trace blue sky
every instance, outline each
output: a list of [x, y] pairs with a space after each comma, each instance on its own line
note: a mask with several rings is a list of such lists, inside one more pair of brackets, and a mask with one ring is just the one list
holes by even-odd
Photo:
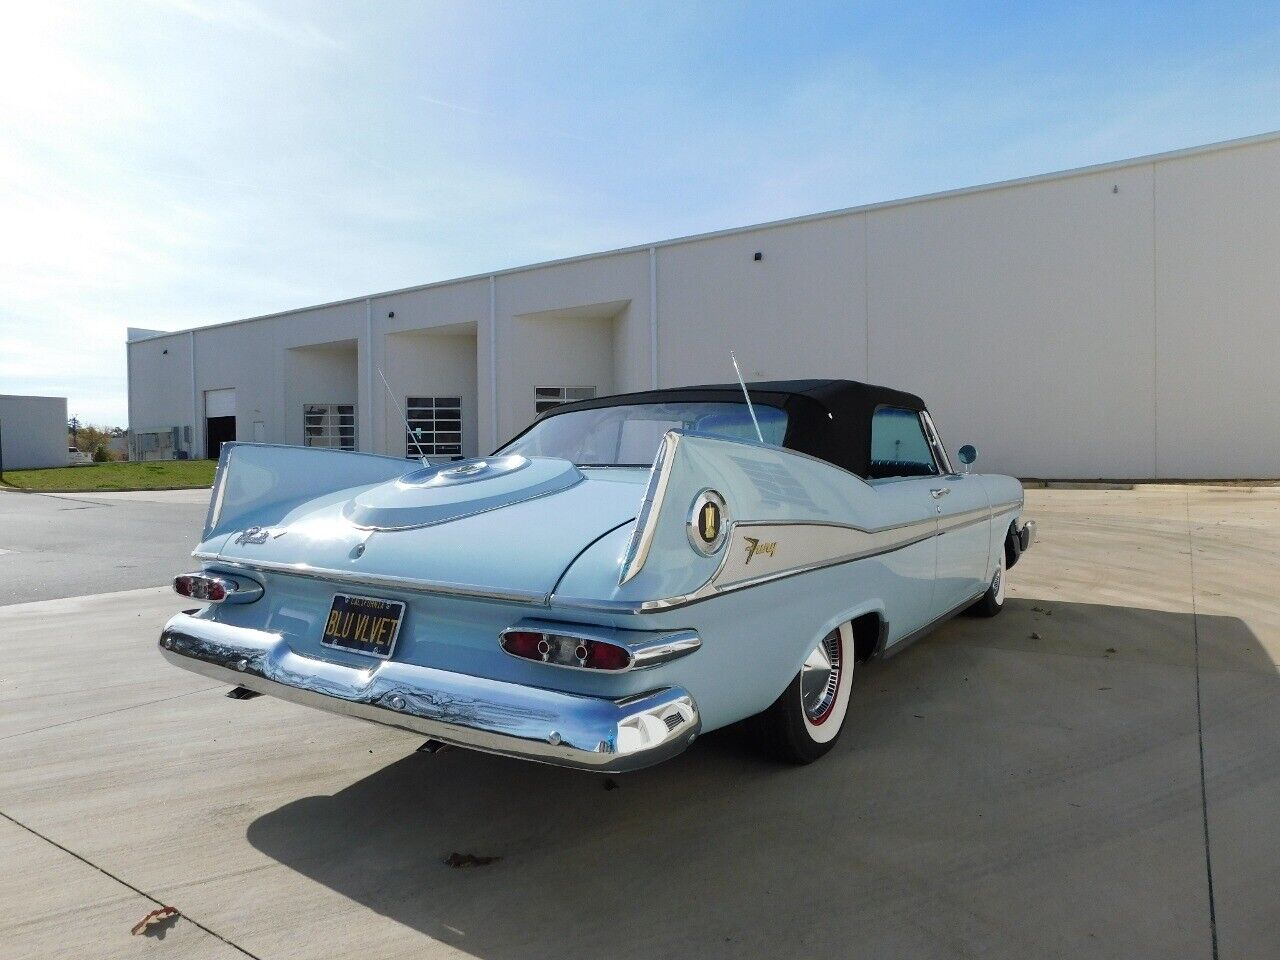
[[0, 38], [0, 392], [69, 395], [71, 411], [87, 421], [124, 424], [126, 326], [176, 329], [595, 250], [1089, 164], [1280, 129], [1280, 19], [1276, 5], [777, 3], [277, 3], [264, 0], [150, 0], [65, 4], [44, 1], [6, 7]]

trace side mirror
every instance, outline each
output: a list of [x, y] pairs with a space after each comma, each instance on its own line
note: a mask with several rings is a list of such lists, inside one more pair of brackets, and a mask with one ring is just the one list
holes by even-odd
[[966, 468], [965, 472], [968, 473], [968, 467], [977, 459], [977, 451], [975, 447], [969, 443], [960, 447], [957, 453], [958, 459]]

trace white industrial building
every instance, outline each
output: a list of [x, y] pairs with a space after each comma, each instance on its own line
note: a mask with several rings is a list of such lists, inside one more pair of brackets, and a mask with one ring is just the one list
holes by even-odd
[[11, 470], [65, 466], [69, 464], [67, 416], [67, 399], [62, 397], [15, 395], [0, 395], [0, 469]]
[[1275, 401], [1280, 340], [1280, 133], [1238, 141], [529, 266], [173, 333], [131, 330], [128, 348], [129, 418], [140, 457], [206, 456], [224, 439], [334, 445], [401, 456], [411, 455], [402, 409], [432, 456], [485, 453], [523, 428], [545, 405], [575, 397], [732, 379], [728, 350], [733, 347], [749, 379], [844, 377], [904, 388], [926, 398], [949, 448], [972, 441], [980, 451], [978, 469], [1047, 478], [1259, 478], [1280, 476], [1280, 404]]

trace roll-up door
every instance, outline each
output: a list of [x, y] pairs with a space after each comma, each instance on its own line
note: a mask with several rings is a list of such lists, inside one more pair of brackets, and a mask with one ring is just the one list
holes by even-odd
[[210, 418], [235, 416], [235, 388], [205, 390], [205, 417]]

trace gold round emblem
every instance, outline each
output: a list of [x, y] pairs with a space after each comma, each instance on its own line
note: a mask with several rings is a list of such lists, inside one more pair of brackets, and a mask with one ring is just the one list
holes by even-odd
[[699, 553], [705, 556], [709, 556], [719, 551], [725, 542], [727, 514], [725, 501], [717, 491], [710, 489], [705, 489], [698, 494], [691, 506], [687, 521], [687, 531], [690, 544]]

